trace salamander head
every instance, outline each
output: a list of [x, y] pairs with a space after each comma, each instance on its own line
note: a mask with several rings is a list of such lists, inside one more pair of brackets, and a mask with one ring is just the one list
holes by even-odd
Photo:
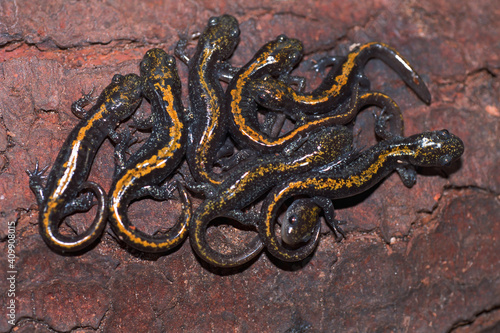
[[450, 164], [460, 158], [464, 151], [464, 145], [461, 139], [445, 130], [426, 132], [407, 138], [412, 140], [414, 146], [413, 149], [414, 153], [409, 156], [409, 161], [412, 165], [421, 166], [445, 166]]
[[135, 110], [139, 104], [142, 98], [141, 96], [142, 88], [140, 77], [135, 74], [128, 74], [124, 76], [116, 73], [113, 78], [111, 83], [105, 88], [99, 97], [96, 104], [105, 103], [109, 111], [113, 113], [120, 119], [124, 119], [130, 116]]
[[261, 66], [265, 66], [266, 70], [270, 74], [274, 76], [278, 76], [282, 74], [288, 74], [301, 60], [303, 53], [303, 45], [299, 40], [288, 37], [284, 35], [280, 35], [276, 39], [265, 44], [255, 55], [254, 59], [262, 64]]
[[172, 86], [173, 90], [180, 91], [181, 87], [181, 83], [176, 66], [176, 61], [174, 57], [168, 54], [163, 49], [152, 49], [147, 51], [141, 62], [140, 67], [141, 77], [144, 81], [144, 93], [148, 99], [153, 92], [150, 90], [154, 89], [154, 83], [163, 80], [169, 80], [168, 84]]
[[310, 239], [318, 225], [321, 212], [321, 208], [310, 199], [297, 199], [289, 206], [285, 214], [281, 228], [281, 236], [283, 242], [290, 246], [297, 246], [306, 242]]
[[250, 92], [251, 90], [256, 102], [265, 107], [278, 111], [286, 112], [287, 105], [293, 97], [293, 89], [287, 84], [281, 81], [276, 80], [272, 77], [279, 77], [280, 75], [287, 74], [300, 62], [303, 54], [303, 45], [299, 40], [290, 38], [284, 35], [280, 35], [274, 40], [264, 45], [256, 54], [253, 61], [259, 63], [261, 68], [264, 68], [267, 74], [261, 79], [254, 80], [248, 83]]
[[200, 36], [199, 39], [199, 47], [213, 49], [220, 53], [222, 58], [226, 59], [230, 57], [239, 42], [240, 31], [238, 21], [233, 16], [227, 15], [223, 15], [218, 17], [211, 17], [208, 21], [207, 26]]
[[177, 73], [176, 61], [174, 57], [166, 53], [164, 50], [155, 48], [147, 51], [140, 64], [140, 68], [141, 76], [147, 79], [157, 80], [161, 79], [172, 78], [178, 81], [179, 77]]

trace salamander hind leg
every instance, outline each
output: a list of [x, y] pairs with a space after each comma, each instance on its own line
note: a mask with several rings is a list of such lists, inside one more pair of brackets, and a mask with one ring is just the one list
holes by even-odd
[[162, 200], [177, 199], [174, 194], [177, 188], [177, 183], [168, 183], [162, 186], [155, 186], [151, 185], [145, 186], [138, 190], [134, 195], [132, 199], [137, 199], [147, 197], [151, 197], [156, 200]]
[[139, 141], [136, 137], [132, 137], [129, 128], [120, 133], [116, 133], [116, 140], [114, 154], [115, 166], [114, 177], [116, 178], [119, 173], [125, 169], [126, 159], [126, 153], [129, 148], [133, 145]]
[[79, 212], [85, 212], [91, 209], [97, 202], [93, 200], [94, 194], [90, 192], [83, 194], [72, 200], [66, 203], [63, 209], [62, 216], [67, 216], [74, 213]]
[[393, 116], [393, 115], [388, 112], [386, 107], [385, 107], [377, 114], [374, 110], [373, 114], [375, 119], [375, 132], [378, 137], [384, 140], [388, 140], [396, 135], [387, 129], [387, 125], [390, 120]]
[[340, 67], [347, 59], [346, 57], [342, 56], [325, 56], [317, 61], [312, 67], [310, 68], [318, 73], [323, 73], [325, 72], [327, 67], [331, 66], [333, 67], [333, 71], [335, 71], [340, 68]]

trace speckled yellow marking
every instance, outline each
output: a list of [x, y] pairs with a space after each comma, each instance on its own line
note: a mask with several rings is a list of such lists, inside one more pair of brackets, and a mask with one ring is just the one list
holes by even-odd
[[[110, 198], [110, 212], [111, 216], [116, 222], [116, 226], [122, 235], [120, 237], [124, 236], [131, 242], [135, 244], [139, 244], [145, 247], [159, 249], [168, 248], [180, 241], [176, 238], [161, 242], [150, 242], [139, 237], [133, 233], [125, 226], [122, 217], [119, 212], [123, 197], [127, 192], [129, 187], [133, 185], [136, 180], [157, 170], [166, 167], [169, 160], [181, 147], [181, 141], [183, 124], [174, 108], [174, 99], [171, 86], [163, 87], [160, 83], [156, 82], [154, 87], [162, 93], [163, 99], [168, 105], [166, 110], [168, 115], [171, 119], [173, 124], [169, 129], [169, 133], [170, 141], [154, 155], [135, 166], [133, 169], [129, 169], [117, 182], [113, 192]], [[181, 240], [187, 232], [187, 224], [185, 224], [178, 234]], [[187, 207], [183, 207], [183, 213], [188, 214], [187, 218], [190, 219], [190, 211]]]
[[[208, 156], [210, 150], [205, 148], [214, 145], [213, 141], [214, 135], [218, 129], [219, 125], [219, 120], [221, 113], [220, 97], [216, 95], [216, 93], [209, 82], [214, 79], [207, 76], [204, 70], [204, 66], [198, 66], [198, 73], [202, 87], [202, 98], [210, 104], [209, 108], [210, 110], [210, 118], [201, 138], [195, 154], [195, 165], [198, 170], [199, 176], [203, 177], [205, 182], [213, 184], [220, 184], [221, 181], [214, 179], [212, 175], [208, 172], [212, 168], [206, 163], [212, 158]], [[207, 63], [209, 59], [213, 54], [213, 50], [211, 49], [205, 48], [201, 57], [203, 59], [202, 63]]]
[[209, 220], [214, 212], [223, 211], [223, 208], [228, 202], [255, 185], [255, 179], [263, 178], [267, 175], [274, 173], [278, 173], [295, 172], [301, 168], [313, 163], [317, 164], [326, 158], [332, 158], [331, 154], [325, 151], [321, 151], [305, 155], [298, 159], [292, 164], [288, 164], [277, 161], [274, 163], [270, 163], [258, 166], [256, 169], [245, 173], [231, 186], [225, 191], [221, 193], [215, 198], [205, 201], [203, 210], [196, 215], [196, 220], [194, 221], [192, 237], [193, 245], [203, 259], [218, 266], [228, 266], [212, 257], [207, 251], [201, 238], [204, 232], [203, 227]]
[[[268, 138], [248, 125], [240, 107], [239, 108], [242, 98], [242, 91], [249, 80], [249, 76], [261, 67], [277, 61], [267, 53], [263, 53], [259, 60], [254, 62], [241, 76], [237, 83], [236, 88], [231, 91], [232, 100], [231, 103], [231, 110], [235, 122], [244, 136], [254, 143], [259, 145], [273, 147], [280, 146], [296, 138], [299, 133], [305, 132], [310, 127], [327, 126], [331, 124], [340, 122], [344, 119], [350, 119], [355, 111], [353, 107], [349, 112], [323, 118], [309, 122], [295, 129], [284, 136], [277, 138]], [[377, 43], [364, 44], [357, 52], [350, 53], [348, 59], [344, 64], [342, 68], [342, 74], [338, 75], [336, 79], [337, 85], [333, 85], [331, 89], [325, 91], [323, 97], [314, 97], [303, 95], [297, 95], [293, 89], [288, 89], [290, 93], [294, 94], [294, 98], [298, 101], [302, 103], [316, 104], [325, 101], [339, 93], [341, 88], [346, 84], [350, 73], [355, 64], [355, 60], [361, 51]], [[277, 98], [283, 98], [279, 93]]]
[[314, 188], [319, 191], [324, 190], [334, 191], [344, 188], [361, 187], [373, 178], [386, 161], [389, 156], [400, 155], [414, 155], [414, 151], [405, 146], [399, 147], [399, 146], [389, 150], [378, 157], [376, 161], [372, 163], [369, 167], [358, 175], [352, 175], [347, 178], [309, 178], [303, 181], [299, 181], [291, 183], [279, 193], [275, 194], [273, 199], [266, 212], [265, 221], [266, 228], [265, 231], [269, 240], [273, 240], [270, 224], [272, 223], [275, 210], [278, 209], [277, 205], [291, 191], [309, 188]]
[[71, 144], [71, 153], [67, 161], [63, 164], [64, 170], [63, 176], [57, 181], [57, 186], [47, 199], [47, 207], [40, 222], [41, 224], [41, 229], [45, 234], [47, 239], [51, 241], [60, 248], [70, 249], [82, 243], [84, 243], [95, 235], [91, 234], [77, 241], [70, 243], [64, 243], [58, 242], [49, 225], [51, 221], [50, 216], [61, 208], [59, 207], [64, 204], [63, 200], [59, 198], [67, 189], [74, 175], [78, 162], [78, 154], [82, 142], [86, 137], [87, 131], [95, 126], [94, 122], [101, 120], [103, 117], [103, 113], [107, 112], [105, 105], [102, 105], [99, 110], [87, 122], [87, 124], [80, 129], [75, 139]]
[[356, 63], [356, 59], [362, 51], [378, 43], [374, 42], [365, 44], [359, 47], [356, 52], [350, 52], [346, 61], [342, 66], [342, 73], [336, 76], [335, 80], [336, 84], [333, 84], [330, 89], [323, 91], [319, 96], [305, 95], [299, 95], [294, 92], [293, 97], [297, 102], [305, 104], [313, 105], [322, 103], [333, 97], [338, 96], [341, 90], [348, 82], [349, 77]]

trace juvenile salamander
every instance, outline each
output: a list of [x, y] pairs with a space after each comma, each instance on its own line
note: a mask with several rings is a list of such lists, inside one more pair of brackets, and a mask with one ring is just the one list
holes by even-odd
[[[360, 93], [359, 85], [353, 87], [352, 97], [342, 106], [344, 111], [342, 113], [330, 115], [324, 117], [309, 121], [297, 127], [291, 131], [279, 137], [274, 137], [247, 125], [245, 131], [240, 133], [245, 137], [244, 141], [252, 147], [258, 149], [267, 153], [283, 151], [286, 146], [293, 145], [298, 145], [305, 140], [311, 132], [320, 128], [336, 125], [343, 125], [352, 121], [363, 107], [370, 105], [377, 105], [388, 106], [393, 109], [398, 108], [392, 99], [386, 95], [375, 91]], [[402, 117], [399, 112], [398, 117]]]
[[[366, 64], [370, 59], [376, 58], [382, 60], [401, 76], [403, 80], [425, 103], [430, 104], [431, 96], [424, 82], [417, 73], [410, 65], [397, 51], [382, 43], [372, 42], [360, 46], [348, 54], [347, 59], [343, 60], [343, 65], [335, 64], [320, 85], [310, 93], [297, 92], [285, 83], [273, 79], [255, 80], [250, 87], [254, 97], [259, 104], [271, 110], [283, 112], [295, 119], [303, 118], [308, 116], [329, 113], [337, 114], [343, 110], [337, 107], [349, 97], [353, 87], [359, 84], [366, 85], [363, 71]], [[318, 69], [330, 63], [339, 61], [338, 57], [325, 58], [317, 64]]]
[[310, 173], [306, 177], [302, 175], [289, 180], [282, 186], [276, 187], [267, 197], [263, 204], [261, 222], [259, 226], [259, 232], [266, 247], [273, 256], [284, 261], [296, 261], [304, 259], [313, 251], [317, 244], [317, 238], [312, 239], [305, 245], [295, 250], [285, 248], [277, 238], [274, 231], [275, 227], [274, 219], [279, 208], [287, 198], [299, 195], [306, 195], [319, 199], [314, 201], [329, 213], [325, 213], [326, 220], [334, 230], [340, 231], [338, 224], [333, 215], [333, 205], [329, 199], [338, 199], [353, 196], [367, 190], [378, 183], [397, 167], [404, 165], [410, 165], [428, 167], [434, 166], [438, 167], [447, 165], [458, 159], [462, 154], [464, 150], [463, 142], [457, 137], [446, 130], [426, 132], [405, 138], [397, 137], [383, 141], [363, 152], [359, 156], [348, 163]]
[[[125, 76], [119, 75], [114, 76], [110, 85], [105, 88], [94, 105], [87, 113], [81, 107], [89, 101], [89, 95], [85, 96], [73, 104], [73, 110], [84, 117], [68, 136], [59, 153], [48, 177], [45, 188], [41, 185], [44, 169], [38, 171], [38, 163], [34, 171], [28, 171], [30, 187], [36, 196], [40, 211], [39, 222], [41, 236], [48, 245], [54, 249], [63, 252], [72, 252], [81, 250], [90, 245], [101, 235], [106, 223], [107, 204], [106, 193], [98, 184], [86, 180], [90, 171], [93, 160], [99, 147], [108, 136], [115, 142], [119, 140], [118, 134], [114, 131], [120, 122], [126, 119], [134, 112], [141, 100], [141, 87], [139, 77], [133, 73]], [[84, 233], [76, 236], [66, 236], [59, 233], [59, 226], [65, 217], [79, 211], [86, 211], [92, 207], [92, 196], [88, 194], [79, 196], [83, 191], [95, 193], [98, 201], [98, 213], [91, 225]]]
[[196, 181], [208, 184], [221, 184], [220, 176], [213, 172], [213, 166], [216, 159], [217, 150], [221, 147], [227, 134], [228, 119], [222, 111], [222, 107], [224, 92], [219, 81], [219, 77], [229, 76], [234, 70], [225, 62], [232, 54], [239, 41], [240, 32], [237, 20], [228, 14], [217, 17], [209, 18], [208, 25], [199, 37], [195, 54], [190, 58], [185, 54], [186, 41], [181, 39], [176, 48], [176, 55], [188, 65], [189, 75], [189, 95], [192, 118], [189, 125], [189, 135], [187, 151], [187, 159], [192, 175]]
[[[145, 252], [162, 252], [167, 251], [179, 244], [187, 235], [188, 224], [191, 217], [191, 203], [183, 187], [178, 184], [178, 189], [181, 197], [182, 211], [179, 221], [167, 234], [161, 237], [154, 237], [143, 232], [130, 223], [127, 214], [128, 206], [132, 201], [149, 196], [157, 200], [166, 200], [172, 197], [173, 187], [169, 185], [159, 186], [178, 166], [185, 153], [187, 132], [185, 125], [185, 115], [181, 100], [181, 83], [177, 71], [175, 58], [160, 49], [151, 49], [145, 55], [140, 66], [143, 85], [143, 94], [151, 102], [151, 110], [152, 132], [147, 141], [122, 166], [118, 166], [118, 171], [115, 177], [109, 193], [109, 220], [114, 233], [123, 241], [130, 246]], [[117, 155], [123, 155], [126, 146], [120, 146], [117, 151]]]

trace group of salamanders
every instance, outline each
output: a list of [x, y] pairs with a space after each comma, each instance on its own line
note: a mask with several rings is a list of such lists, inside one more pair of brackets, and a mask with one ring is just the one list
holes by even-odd
[[[210, 18], [205, 29], [197, 36], [195, 52], [188, 52], [189, 39], [180, 39], [174, 53], [188, 68], [189, 109], [184, 109], [181, 100], [181, 85], [174, 57], [159, 49], [148, 50], [140, 65], [140, 75], [116, 75], [87, 112], [83, 107], [92, 100], [86, 95], [73, 104], [72, 111], [82, 119], [66, 140], [43, 187], [44, 169], [29, 171], [30, 185], [38, 200], [40, 233], [49, 246], [62, 252], [80, 251], [93, 244], [101, 236], [107, 221], [118, 239], [132, 248], [149, 253], [165, 253], [189, 237], [192, 248], [201, 259], [214, 266], [235, 267], [250, 261], [265, 249], [274, 257], [289, 262], [302, 260], [311, 254], [319, 243], [321, 215], [338, 239], [345, 237], [341, 221], [335, 220], [333, 200], [354, 196], [373, 187], [393, 171], [398, 172], [404, 185], [411, 188], [416, 182], [416, 167], [442, 167], [454, 162], [462, 155], [464, 148], [460, 139], [446, 130], [427, 132], [407, 137], [403, 134], [404, 121], [400, 109], [391, 97], [370, 89], [370, 83], [363, 70], [370, 59], [380, 59], [395, 71], [423, 102], [430, 104], [431, 97], [425, 83], [405, 59], [389, 46], [374, 42], [355, 47], [348, 55], [323, 58], [313, 68], [319, 72], [331, 67], [319, 86], [310, 92], [305, 91], [305, 79], [290, 75], [304, 54], [301, 41], [281, 35], [262, 46], [250, 61], [240, 68], [233, 67], [228, 61], [239, 42], [240, 31], [238, 21], [230, 15]], [[179, 195], [181, 210], [177, 222], [166, 233], [150, 235], [138, 229], [128, 218], [127, 212], [131, 203], [146, 198], [170, 200], [176, 191]], [[207, 231], [212, 221], [222, 216], [256, 232], [254, 238], [239, 251], [224, 253], [209, 245]], [[107, 137], [115, 144], [115, 170], [111, 187], [107, 195], [100, 185], [87, 180], [96, 152]], [[374, 131], [379, 140], [372, 148], [354, 149], [353, 123], [358, 113], [369, 106], [376, 106]], [[149, 138], [127, 159], [127, 150], [135, 141], [128, 130], [115, 131], [119, 124], [130, 118], [143, 98], [151, 104], [151, 115], [145, 119], [134, 119], [135, 128], [152, 131]], [[67, 236], [58, 231], [65, 216], [88, 210], [97, 203], [97, 216], [89, 228], [79, 235]], [[197, 208], [193, 209], [188, 192], [203, 199]], [[185, 159], [190, 172], [178, 170]], [[284, 217], [280, 223], [276, 220], [281, 213]], [[281, 234], [275, 229], [281, 223]]]
[[[50, 247], [61, 252], [77, 252], [89, 247], [100, 237], [108, 220], [114, 233], [123, 242], [141, 250], [156, 252], [169, 250], [179, 244], [188, 235], [188, 227], [192, 214], [191, 202], [183, 185], [177, 182], [163, 184], [175, 172], [185, 155], [188, 134], [186, 113], [181, 100], [181, 84], [175, 58], [160, 49], [151, 49], [145, 55], [140, 65], [141, 75], [129, 74], [125, 76], [115, 75], [110, 85], [105, 88], [89, 112], [82, 109], [90, 100], [90, 96], [86, 95], [72, 105], [72, 111], [83, 119], [69, 135], [61, 150], [51, 171], [47, 178], [45, 187], [41, 186], [45, 169], [38, 170], [38, 163], [34, 171], [28, 171], [30, 187], [36, 195], [40, 211], [39, 224], [42, 237]], [[136, 228], [129, 220], [127, 214], [128, 206], [134, 201], [149, 197], [159, 200], [172, 199], [177, 188], [183, 208], [178, 221], [165, 235], [151, 236]], [[108, 136], [115, 145], [116, 166], [110, 191], [107, 195], [100, 185], [87, 180], [95, 156], [100, 146]], [[133, 142], [127, 129], [119, 134], [115, 131], [119, 124], [132, 116], [144, 96], [151, 103], [151, 114], [149, 118], [140, 120], [134, 119], [135, 127], [142, 129], [151, 129], [151, 134], [144, 144], [127, 159], [125, 152]], [[78, 236], [68, 236], [59, 233], [59, 226], [65, 217], [76, 212], [87, 211], [95, 204], [92, 193], [97, 197], [98, 214], [89, 229]]]

